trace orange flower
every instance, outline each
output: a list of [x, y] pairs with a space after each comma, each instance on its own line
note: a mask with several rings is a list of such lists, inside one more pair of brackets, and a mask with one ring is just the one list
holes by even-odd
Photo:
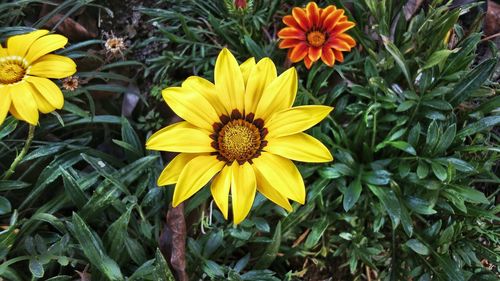
[[351, 50], [356, 44], [355, 40], [345, 32], [355, 26], [354, 22], [348, 21], [343, 9], [337, 9], [333, 4], [323, 9], [318, 7], [315, 2], [311, 2], [304, 8], [293, 7], [292, 15], [283, 16], [283, 21], [287, 26], [279, 31], [278, 36], [282, 40], [278, 46], [282, 49], [289, 49], [288, 56], [292, 62], [297, 62], [304, 60], [305, 65], [309, 70], [313, 63], [320, 59], [328, 66], [333, 67], [335, 60], [342, 62], [344, 58], [342, 52]]

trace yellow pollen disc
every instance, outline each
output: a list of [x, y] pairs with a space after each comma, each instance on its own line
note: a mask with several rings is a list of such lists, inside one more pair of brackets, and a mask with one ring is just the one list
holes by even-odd
[[326, 40], [326, 36], [325, 33], [318, 31], [312, 31], [307, 34], [307, 40], [310, 45], [315, 47], [319, 47], [323, 45], [324, 44]]
[[26, 73], [26, 69], [22, 62], [22, 61], [14, 59], [10, 60], [8, 59], [6, 60], [0, 60], [0, 83], [3, 84], [12, 84], [21, 81], [24, 77]]
[[261, 138], [259, 130], [255, 125], [242, 119], [237, 119], [231, 121], [224, 126], [219, 133], [218, 137], [219, 153], [230, 162], [236, 160], [242, 162], [252, 159], [260, 147], [261, 142]]

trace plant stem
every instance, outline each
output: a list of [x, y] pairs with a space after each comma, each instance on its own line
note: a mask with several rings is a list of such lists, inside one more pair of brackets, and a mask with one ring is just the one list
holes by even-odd
[[18, 154], [12, 163], [10, 167], [6, 172], [2, 180], [6, 180], [10, 178], [10, 177], [14, 172], [17, 166], [22, 160], [27, 153], [31, 145], [32, 141], [34, 137], [35, 127], [34, 125], [29, 125], [29, 129], [28, 136], [27, 138], [24, 146], [20, 153]]

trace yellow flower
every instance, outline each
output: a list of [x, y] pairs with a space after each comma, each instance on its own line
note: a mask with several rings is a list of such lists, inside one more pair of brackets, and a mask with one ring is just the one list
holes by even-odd
[[185, 120], [162, 129], [151, 136], [146, 144], [147, 148], [153, 150], [180, 152], [165, 168], [158, 179], [158, 186], [176, 184], [173, 199], [174, 207], [193, 195], [212, 179], [211, 190], [214, 200], [226, 219], [228, 215], [228, 198], [231, 191], [234, 224], [240, 223], [249, 214], [257, 190], [270, 200], [289, 211], [293, 210], [288, 199], [301, 203], [305, 203], [305, 189], [303, 180], [297, 168], [291, 160], [306, 162], [328, 162], [332, 160], [330, 152], [321, 142], [302, 132], [318, 123], [331, 112], [332, 107], [317, 105], [292, 107], [298, 87], [297, 73], [295, 68], [290, 68], [278, 77], [274, 63], [267, 57], [256, 63], [252, 57], [240, 66], [229, 50], [223, 49], [217, 59], [215, 67], [215, 84], [196, 76], [189, 77], [181, 86], [163, 89], [162, 96], [176, 114]]
[[48, 53], [64, 47], [69, 39], [61, 35], [49, 34], [47, 30], [39, 30], [29, 33], [10, 37], [7, 41], [6, 48], [0, 47], [0, 126], [9, 112], [16, 118], [34, 125], [38, 124], [39, 112], [48, 113], [63, 107], [64, 99], [62, 92], [57, 85], [47, 78], [64, 78], [76, 73], [76, 64], [69, 58]]

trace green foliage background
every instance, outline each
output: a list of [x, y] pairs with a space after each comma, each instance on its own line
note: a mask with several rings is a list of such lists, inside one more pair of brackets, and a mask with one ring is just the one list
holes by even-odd
[[[493, 43], [481, 41], [481, 18], [484, 12], [480, 3], [452, 7], [444, 1], [435, 0], [407, 21], [401, 10], [406, 1], [384, 0], [322, 1], [320, 5], [349, 6], [348, 16], [358, 24], [351, 32], [359, 46], [332, 69], [318, 63], [309, 71], [299, 64], [299, 91], [296, 104], [322, 104], [335, 106], [334, 113], [309, 132], [330, 147], [335, 159], [332, 163], [321, 165], [298, 164], [307, 186], [307, 202], [304, 206], [296, 205], [290, 214], [258, 195], [248, 219], [235, 228], [211, 203], [209, 189], [205, 188], [186, 203], [185, 210], [188, 225], [187, 270], [192, 280], [338, 280], [498, 280], [500, 227], [496, 202], [499, 180], [498, 176], [500, 105], [498, 80], [491, 79], [498, 63], [498, 51]], [[230, 1], [163, 0], [138, 10], [153, 28], [153, 37], [129, 45], [128, 53], [155, 44], [164, 44], [161, 52], [142, 61], [122, 59], [109, 60], [104, 53], [89, 50], [103, 50], [103, 39], [75, 42], [60, 52], [82, 63], [91, 60], [92, 69], [79, 69], [78, 76], [88, 82], [73, 92], [65, 91], [66, 103], [62, 111], [42, 117], [32, 148], [11, 180], [0, 180], [0, 276], [7, 280], [75, 280], [75, 270], [90, 272], [92, 280], [173, 280], [173, 275], [158, 249], [158, 242], [172, 194], [172, 187], [158, 188], [155, 182], [166, 161], [157, 153], [145, 151], [144, 142], [151, 132], [167, 124], [168, 114], [159, 94], [163, 87], [177, 85], [190, 75], [200, 75], [212, 81], [214, 60], [222, 47], [228, 46], [241, 62], [250, 57], [271, 57], [282, 73], [284, 69], [286, 52], [277, 48], [276, 32], [282, 27], [281, 16], [290, 13], [292, 5], [303, 6], [308, 1], [250, 1], [247, 10], [236, 10]], [[22, 0], [0, 4], [0, 38], [43, 26], [53, 14], [62, 12], [67, 18], [83, 7], [111, 14], [112, 6], [101, 1], [67, 0], [54, 11], [28, 26], [23, 21], [28, 10], [46, 1]], [[24, 144], [28, 126], [10, 118], [0, 128], [0, 176]], [[146, 85], [132, 117], [122, 117], [122, 102], [134, 84]], [[123, 74], [123, 68], [139, 69], [138, 74]], [[496, 267], [489, 271], [480, 263], [485, 260]], [[489, 58], [477, 55], [488, 50], [492, 54]], [[463, 17], [472, 18], [472, 23], [463, 24]]]

